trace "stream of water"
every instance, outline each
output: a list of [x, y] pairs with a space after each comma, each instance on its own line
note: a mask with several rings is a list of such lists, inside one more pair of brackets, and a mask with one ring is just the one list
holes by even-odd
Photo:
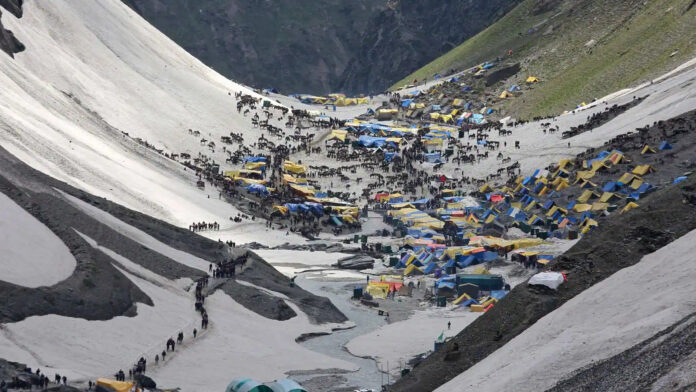
[[[372, 359], [356, 357], [348, 352], [344, 347], [351, 339], [370, 332], [384, 325], [386, 321], [377, 315], [375, 311], [357, 306], [351, 302], [352, 287], [361, 283], [357, 281], [353, 283], [344, 281], [339, 282], [310, 279], [301, 274], [296, 281], [299, 286], [314, 294], [329, 298], [338, 309], [356, 325], [354, 328], [335, 332], [331, 334], [312, 338], [302, 343], [303, 346], [311, 350], [339, 359], [356, 364], [360, 368], [358, 371], [341, 374], [347, 381], [348, 386], [363, 388], [370, 388], [380, 392], [382, 384], [387, 382], [387, 376], [378, 369], [376, 362]], [[310, 379], [320, 374], [293, 377], [300, 381]]]

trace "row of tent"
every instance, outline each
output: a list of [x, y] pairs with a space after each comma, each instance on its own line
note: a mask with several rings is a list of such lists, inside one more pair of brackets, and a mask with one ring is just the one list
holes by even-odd
[[351, 98], [347, 97], [343, 94], [330, 94], [326, 97], [322, 96], [318, 96], [301, 94], [290, 96], [296, 98], [306, 104], [332, 105], [339, 106], [349, 106], [369, 104], [369, 98], [365, 97], [359, 97]]

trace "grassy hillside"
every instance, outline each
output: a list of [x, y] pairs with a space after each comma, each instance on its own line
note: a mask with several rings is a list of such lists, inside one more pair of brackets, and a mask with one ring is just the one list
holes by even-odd
[[[650, 79], [696, 56], [696, 8], [693, 0], [658, 1], [616, 0], [612, 1], [596, 0], [525, 0], [498, 22], [471, 39], [395, 84], [394, 87], [402, 86], [415, 78], [422, 79], [453, 68], [462, 69], [484, 61], [504, 57], [506, 61], [521, 61], [522, 71], [507, 83], [518, 83], [531, 74], [537, 76], [544, 81], [530, 90], [526, 90], [522, 97], [506, 102], [503, 111], [521, 118], [556, 114], [577, 104]], [[510, 49], [513, 55], [506, 55]]]

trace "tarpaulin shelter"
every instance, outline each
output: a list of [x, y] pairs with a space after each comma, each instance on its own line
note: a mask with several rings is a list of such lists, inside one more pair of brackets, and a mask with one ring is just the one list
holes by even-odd
[[537, 83], [540, 82], [540, 79], [534, 76], [529, 76], [526, 80], [525, 82], [529, 84], [533, 83]]
[[565, 277], [563, 274], [556, 272], [541, 272], [531, 277], [528, 283], [530, 285], [542, 285], [550, 288], [556, 291], [560, 285], [565, 281]]
[[290, 172], [296, 174], [303, 174], [307, 172], [307, 170], [306, 166], [294, 163], [294, 162], [287, 160], [285, 160], [283, 164], [283, 170], [287, 172]]
[[274, 392], [270, 387], [262, 384], [256, 381], [246, 378], [237, 378], [232, 381], [226, 388], [225, 392]]
[[662, 141], [659, 147], [659, 150], [666, 150], [673, 149], [673, 146], [666, 141]]
[[282, 379], [268, 384], [274, 392], [308, 392], [303, 387], [293, 380], [289, 379]]
[[331, 134], [330, 135], [327, 139], [328, 140], [337, 139], [341, 141], [345, 141], [348, 131], [344, 130], [332, 130]]
[[104, 391], [115, 392], [131, 392], [135, 385], [133, 382], [124, 382], [108, 379], [103, 378], [99, 378], [96, 383], [98, 387], [102, 387]]

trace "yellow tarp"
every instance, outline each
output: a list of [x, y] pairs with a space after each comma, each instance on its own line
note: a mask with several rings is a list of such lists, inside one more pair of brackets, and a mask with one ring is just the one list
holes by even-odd
[[453, 305], [457, 305], [466, 300], [468, 300], [472, 298], [467, 294], [465, 293], [453, 301]]
[[225, 171], [224, 174], [225, 177], [238, 178], [244, 177], [245, 178], [251, 175], [256, 175], [261, 176], [262, 172], [257, 170], [241, 169], [239, 170]]
[[591, 199], [593, 197], [598, 196], [591, 190], [586, 190], [578, 197], [577, 201], [581, 203], [585, 203]]
[[651, 153], [655, 153], [657, 152], [655, 149], [648, 145], [645, 145], [641, 152], [641, 154]]
[[308, 186], [305, 186], [293, 184], [289, 184], [290, 188], [302, 194], [308, 196], [306, 195], [312, 196], [314, 195], [316, 191], [312, 188]]
[[240, 181], [246, 185], [257, 184], [266, 184], [267, 181], [265, 180], [259, 180], [246, 178], [240, 177], [236, 177], [232, 179], [236, 181]]
[[609, 192], [604, 192], [600, 198], [600, 202], [604, 203], [608, 202], [614, 197], [619, 197], [614, 194], [615, 193]]
[[534, 76], [529, 76], [526, 80], [525, 82], [530, 84], [532, 83], [536, 83], [540, 82], [539, 78], [538, 78]]
[[452, 105], [456, 107], [462, 106], [463, 102], [463, 100], [458, 98], [456, 99], [454, 99]]
[[298, 174], [303, 174], [307, 172], [307, 168], [303, 165], [297, 164], [291, 161], [287, 160], [285, 160], [283, 165], [283, 169], [284, 171], [293, 173]]
[[632, 209], [639, 207], [639, 205], [638, 204], [633, 202], [629, 202], [621, 211], [620, 213], [623, 213], [631, 210]]
[[500, 94], [499, 98], [503, 99], [507, 98], [512, 95], [507, 91], [505, 91]]
[[637, 175], [641, 175], [641, 176], [653, 171], [654, 171], [654, 167], [653, 169], [650, 165], [639, 165], [641, 166], [637, 166], [632, 172], [632, 173]]
[[288, 207], [283, 206], [279, 205], [274, 205], [273, 208], [273, 212], [277, 211], [284, 215], [288, 213], [289, 210]]
[[266, 162], [247, 162], [245, 165], [245, 169], [252, 170], [261, 168], [266, 166]]
[[627, 184], [631, 182], [634, 178], [636, 178], [638, 177], [631, 173], [624, 173], [617, 181], [623, 184]]
[[630, 187], [635, 190], [639, 189], [639, 188], [644, 182], [643, 180], [639, 178], [636, 178], [631, 182]]
[[606, 210], [609, 206], [609, 204], [605, 202], [594, 202], [592, 205], [592, 211], [601, 211]]
[[359, 208], [355, 206], [331, 206], [331, 210], [334, 211], [338, 212], [342, 215], [349, 215], [355, 217], [357, 217], [359, 213]]
[[328, 140], [337, 139], [341, 141], [345, 141], [348, 131], [344, 130], [332, 130], [332, 131], [328, 139]]
[[103, 378], [99, 378], [96, 382], [97, 386], [101, 386], [106, 387], [117, 392], [130, 392], [134, 388], [135, 384], [131, 382], [124, 382], [107, 379]]
[[404, 272], [404, 276], [408, 276], [418, 274], [422, 275], [423, 274], [423, 270], [415, 265], [416, 264], [411, 264], [406, 268]]
[[394, 115], [398, 113], [398, 109], [379, 109], [378, 112], [378, 114], [385, 114]]
[[307, 179], [305, 178], [298, 178], [293, 176], [289, 174], [283, 174], [283, 179], [284, 183], [288, 184], [292, 183], [293, 184], [307, 184]]
[[580, 213], [588, 211], [592, 209], [592, 205], [588, 204], [580, 203], [573, 205], [573, 210], [576, 212]]
[[372, 284], [372, 282], [367, 286], [366, 290], [372, 297], [377, 298], [385, 299], [386, 298], [389, 291], [389, 286], [388, 284], [384, 285], [380, 285]]

